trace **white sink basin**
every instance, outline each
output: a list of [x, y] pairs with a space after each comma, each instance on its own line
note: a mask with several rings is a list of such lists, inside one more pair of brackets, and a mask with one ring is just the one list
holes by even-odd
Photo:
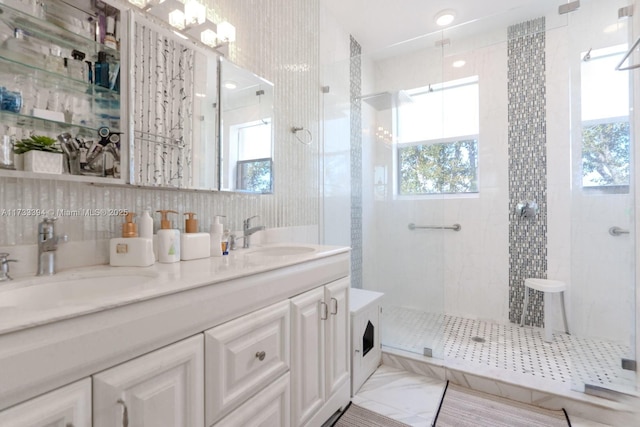
[[42, 310], [74, 305], [86, 305], [108, 301], [112, 297], [140, 291], [148, 287], [157, 275], [156, 274], [124, 273], [112, 272], [114, 273], [93, 273], [62, 275], [47, 277], [40, 277], [23, 281], [13, 284], [11, 288], [4, 290], [0, 287], [0, 310], [7, 308], [26, 310]]
[[254, 254], [270, 256], [286, 256], [306, 254], [316, 251], [316, 248], [302, 245], [299, 246], [295, 245], [291, 245], [287, 246], [267, 246], [258, 248], [251, 251], [251, 254]]

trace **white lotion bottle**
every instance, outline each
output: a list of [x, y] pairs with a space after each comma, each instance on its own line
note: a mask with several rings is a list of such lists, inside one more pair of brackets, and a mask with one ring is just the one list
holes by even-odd
[[151, 208], [148, 207], [143, 210], [143, 214], [139, 217], [138, 226], [138, 233], [141, 238], [153, 239], [153, 226], [154, 222], [151, 216], [150, 212]]
[[168, 213], [178, 213], [177, 211], [169, 210], [159, 210], [155, 212], [161, 213], [161, 229], [157, 231], [158, 243], [158, 260], [162, 263], [174, 263], [180, 261], [180, 231], [176, 229], [172, 229], [170, 221], [166, 218]]
[[148, 207], [143, 210], [143, 213], [138, 222], [139, 237], [144, 238], [151, 239], [152, 241], [154, 257], [155, 261], [158, 261], [158, 248], [157, 235], [153, 234], [154, 221], [151, 215], [151, 209], [152, 208]]
[[222, 247], [223, 233], [223, 226], [220, 222], [220, 218], [226, 216], [220, 215], [216, 215], [214, 218], [214, 222], [211, 226], [210, 232], [211, 252], [211, 256], [218, 257], [222, 257], [223, 253]]
[[184, 214], [188, 217], [185, 222], [185, 232], [181, 234], [181, 259], [183, 261], [196, 259], [207, 258], [210, 256], [210, 251], [211, 241], [209, 233], [198, 232], [198, 223], [193, 212], [188, 212]]

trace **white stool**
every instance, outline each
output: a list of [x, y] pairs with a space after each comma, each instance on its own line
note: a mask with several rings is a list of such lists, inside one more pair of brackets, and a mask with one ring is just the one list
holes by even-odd
[[[562, 281], [534, 278], [527, 278], [525, 281], [525, 294], [521, 319], [521, 325], [523, 327], [529, 301], [529, 289], [533, 289], [547, 293], [560, 293], [561, 305], [565, 331], [568, 335], [569, 334], [564, 297], [564, 292], [567, 288], [566, 284]], [[553, 321], [553, 311], [549, 302], [545, 297], [544, 308], [544, 339], [547, 343], [553, 341], [552, 329]]]

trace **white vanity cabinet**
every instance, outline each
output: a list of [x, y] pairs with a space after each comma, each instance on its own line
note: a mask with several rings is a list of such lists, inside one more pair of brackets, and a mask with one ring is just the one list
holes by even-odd
[[91, 426], [92, 411], [91, 404], [91, 378], [87, 378], [60, 388], [0, 412], [0, 426], [7, 427], [78, 427]]
[[94, 427], [124, 427], [128, 426], [143, 427], [204, 427], [204, 389], [203, 385], [204, 371], [204, 350], [202, 333], [155, 351], [94, 375], [93, 380], [93, 391]]
[[[349, 333], [348, 322], [349, 254], [347, 248], [319, 247], [318, 253], [301, 256], [293, 262], [277, 257], [238, 257], [234, 262], [223, 266], [216, 258], [189, 261], [189, 266], [158, 277], [157, 282], [144, 290], [158, 293], [134, 295], [132, 299], [115, 302], [112, 298], [104, 307], [94, 306], [62, 307], [58, 318], [45, 311], [0, 311], [0, 426], [25, 427], [212, 427], [286, 427], [321, 426], [335, 412], [349, 404]], [[210, 271], [228, 275], [211, 278]], [[166, 265], [155, 266], [161, 273]]]
[[349, 278], [347, 277], [295, 297], [291, 299], [292, 311], [292, 423], [296, 426], [320, 426], [337, 410], [349, 401], [349, 325], [348, 300]]
[[[288, 372], [290, 365], [290, 307], [288, 299], [221, 325], [205, 332], [205, 376], [206, 424], [210, 426], [254, 395], [263, 393], [263, 389], [279, 377]], [[267, 394], [281, 401], [280, 394], [285, 390], [279, 386], [276, 391]], [[227, 419], [223, 425], [229, 424]], [[276, 402], [275, 407], [280, 407]]]

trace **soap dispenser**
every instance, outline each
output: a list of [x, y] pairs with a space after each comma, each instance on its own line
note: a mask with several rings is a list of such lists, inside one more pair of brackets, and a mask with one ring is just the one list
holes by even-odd
[[180, 234], [179, 230], [171, 228], [171, 224], [167, 217], [167, 213], [174, 213], [178, 214], [178, 212], [171, 210], [159, 210], [155, 212], [161, 213], [161, 229], [157, 231], [158, 241], [158, 258], [160, 263], [172, 263], [180, 261]]
[[222, 242], [223, 238], [223, 226], [220, 222], [220, 218], [226, 217], [222, 215], [216, 215], [214, 218], [214, 222], [211, 226], [210, 234], [211, 250], [211, 256], [217, 257], [221, 257], [223, 254]]
[[155, 261], [152, 240], [138, 237], [137, 226], [133, 221], [134, 213], [129, 211], [125, 216], [125, 222], [122, 227], [122, 237], [118, 238], [114, 238], [110, 240], [110, 266], [141, 267], [145, 267], [153, 265]]
[[184, 214], [188, 217], [185, 221], [185, 233], [181, 234], [181, 260], [191, 260], [195, 259], [206, 258], [210, 256], [210, 233], [198, 232], [198, 223], [193, 212], [188, 212]]

